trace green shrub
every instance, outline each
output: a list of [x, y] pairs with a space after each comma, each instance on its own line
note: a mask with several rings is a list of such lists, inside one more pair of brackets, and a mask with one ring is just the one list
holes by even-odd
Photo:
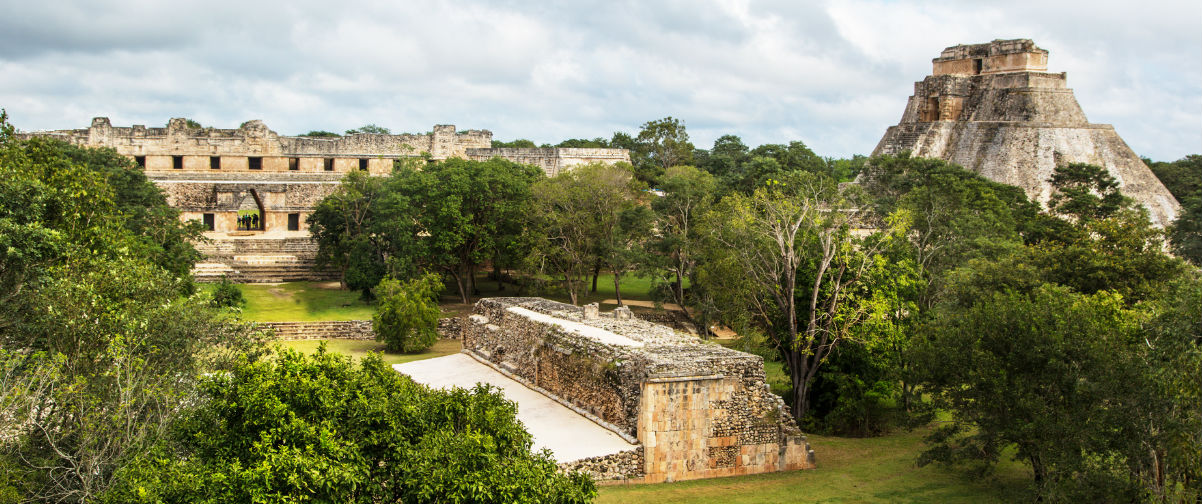
[[443, 287], [443, 283], [437, 274], [427, 274], [403, 283], [388, 276], [375, 288], [379, 300], [376, 313], [373, 317], [373, 328], [377, 341], [383, 341], [388, 352], [419, 352], [428, 348], [438, 339], [437, 324], [440, 314], [437, 299]]
[[213, 298], [210, 305], [219, 308], [234, 307], [241, 308], [246, 304], [246, 300], [240, 288], [223, 275], [213, 292]]
[[275, 360], [246, 361], [231, 372], [205, 377], [199, 404], [158, 448], [142, 455], [123, 468], [117, 483], [98, 502], [145, 503], [178, 502], [217, 502], [460, 503], [586, 503], [597, 494], [592, 480], [581, 473], [561, 474], [549, 451], [531, 452], [532, 438], [516, 418], [516, 405], [486, 386], [445, 391], [427, 389], [389, 368], [375, 353], [354, 364], [348, 356], [328, 353], [323, 345], [312, 357], [285, 348]]

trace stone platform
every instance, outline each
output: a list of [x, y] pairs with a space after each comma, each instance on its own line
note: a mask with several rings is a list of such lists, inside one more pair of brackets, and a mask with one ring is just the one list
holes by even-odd
[[[432, 359], [412, 375], [422, 383], [472, 384], [473, 377], [456, 377], [469, 358], [506, 379], [507, 391], [560, 405], [555, 410], [593, 425], [588, 427], [566, 427], [557, 421], [527, 425], [537, 439], [566, 437], [567, 442], [579, 445], [599, 443], [591, 432], [602, 429], [624, 442], [628, 449], [577, 459], [556, 453], [562, 468], [590, 473], [596, 480], [624, 480], [650, 483], [814, 468], [813, 452], [779, 397], [771, 393], [764, 379], [762, 358], [702, 341], [697, 337], [636, 318], [629, 309], [620, 308], [611, 313], [600, 313], [596, 304], [583, 308], [536, 298], [493, 298], [480, 300], [461, 330], [465, 355], [444, 365]], [[409, 375], [410, 370], [400, 365], [397, 369]], [[521, 418], [523, 400], [517, 399]]]

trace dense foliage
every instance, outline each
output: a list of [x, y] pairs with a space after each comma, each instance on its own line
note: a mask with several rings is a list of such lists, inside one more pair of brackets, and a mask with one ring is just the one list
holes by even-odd
[[530, 212], [531, 186], [541, 175], [539, 169], [495, 158], [488, 161], [449, 160], [420, 167], [400, 164], [389, 177], [374, 177], [361, 172], [349, 172], [335, 192], [320, 202], [309, 219], [310, 228], [319, 246], [318, 262], [339, 268], [346, 286], [364, 293], [365, 298], [372, 298], [372, 290], [387, 275], [406, 280], [424, 270], [442, 273], [452, 278], [462, 301], [466, 304], [475, 293], [475, 273], [483, 262], [490, 261], [496, 264], [510, 259], [526, 246], [521, 242], [524, 222]]
[[245, 306], [246, 300], [240, 287], [230, 281], [228, 277], [223, 275], [212, 291], [212, 296], [211, 305], [218, 308], [241, 308]]
[[1148, 162], [1149, 166], [1182, 206], [1181, 214], [1168, 233], [1175, 253], [1199, 266], [1202, 266], [1202, 155], [1191, 155], [1174, 162]]
[[88, 150], [49, 139], [16, 140], [5, 116], [0, 112], [0, 299], [0, 429], [5, 434], [0, 444], [0, 494], [31, 501], [87, 502], [114, 484], [114, 476], [129, 459], [153, 444], [189, 396], [199, 374], [221, 368], [236, 356], [256, 354], [255, 336], [245, 327], [225, 319], [203, 296], [182, 297], [192, 291], [188, 273], [196, 253], [186, 241], [197, 236], [196, 227], [181, 223], [160, 192], [127, 159], [110, 150]]
[[628, 164], [594, 164], [583, 165], [552, 178], [540, 180], [532, 189], [535, 212], [528, 219], [532, 245], [528, 262], [537, 266], [537, 271], [550, 274], [560, 282], [574, 305], [585, 289], [587, 275], [592, 272], [595, 286], [596, 273], [604, 266], [614, 274], [615, 291], [620, 300], [620, 279], [622, 274], [635, 268], [640, 250], [636, 244], [649, 234], [651, 217], [645, 206], [638, 201], [640, 185]]
[[204, 379], [199, 404], [173, 428], [171, 436], [121, 471], [120, 484], [104, 495], [103, 502], [140, 503], [247, 502], [566, 503], [587, 502], [596, 494], [592, 481], [582, 474], [560, 474], [549, 452], [531, 453], [531, 437], [515, 418], [516, 406], [483, 385], [472, 390], [429, 390], [394, 371], [373, 354], [354, 366], [349, 357], [325, 352], [324, 347], [312, 356], [284, 349], [275, 359], [243, 362], [231, 371]]
[[376, 312], [373, 316], [373, 329], [377, 341], [385, 342], [386, 351], [414, 353], [427, 349], [438, 340], [437, 325], [441, 312], [438, 306], [438, 296], [443, 286], [439, 275], [427, 274], [402, 282], [392, 278], [385, 278], [376, 288], [379, 298]]
[[923, 455], [923, 462], [969, 460], [995, 463], [1009, 446], [1017, 447], [1015, 456], [1030, 463], [1037, 491], [1048, 500], [1072, 502], [1124, 502], [1198, 494], [1200, 430], [1202, 423], [1197, 380], [1202, 358], [1198, 345], [1202, 334], [1196, 324], [1180, 326], [1181, 317], [1197, 316], [1202, 283], [1195, 279], [1177, 285], [1172, 297], [1138, 311], [1127, 308], [1120, 296], [1107, 292], [1082, 294], [1065, 287], [1044, 284], [1030, 292], [1002, 291], [987, 293], [969, 307], [942, 312], [919, 347], [919, 375], [934, 404], [953, 413], [954, 422], [938, 429], [930, 438], [934, 447]]

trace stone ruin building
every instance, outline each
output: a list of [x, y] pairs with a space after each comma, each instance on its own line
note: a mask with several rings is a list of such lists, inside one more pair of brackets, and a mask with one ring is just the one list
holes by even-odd
[[[310, 237], [306, 220], [321, 199], [332, 192], [346, 173], [358, 169], [373, 175], [389, 175], [396, 160], [427, 155], [432, 162], [453, 158], [485, 160], [497, 157], [540, 167], [549, 177], [583, 163], [630, 161], [626, 149], [568, 148], [492, 149], [492, 132], [485, 130], [457, 131], [454, 125], [436, 125], [429, 134], [359, 134], [330, 138], [279, 135], [257, 120], [248, 121], [236, 129], [190, 128], [184, 118], [172, 118], [166, 127], [112, 127], [108, 118], [97, 117], [87, 129], [47, 131], [20, 135], [56, 138], [78, 146], [111, 148], [133, 160], [166, 193], [168, 204], [181, 211], [181, 218], [203, 222], [209, 242], [196, 245], [206, 258], [194, 271], [198, 281], [215, 280], [223, 274], [238, 282], [269, 282], [334, 279], [336, 274], [315, 269], [316, 244]], [[240, 225], [238, 215], [258, 215], [257, 226]]]
[[[480, 365], [485, 365], [550, 398], [626, 440], [625, 447], [585, 459], [561, 461], [561, 468], [586, 471], [598, 479], [660, 482], [814, 468], [814, 454], [781, 399], [766, 385], [763, 358], [702, 341], [694, 336], [635, 318], [627, 307], [601, 314], [596, 304], [581, 307], [535, 298], [493, 298], [480, 300], [461, 330], [464, 352]], [[446, 367], [430, 360], [394, 366], [404, 374], [411, 367], [429, 366], [444, 375]], [[573, 443], [590, 443], [583, 432]]]
[[1048, 180], [1058, 165], [1079, 162], [1102, 166], [1120, 183], [1122, 192], [1145, 206], [1154, 225], [1168, 226], [1179, 213], [1180, 205], [1129, 146], [1120, 138], [1111, 125], [1089, 123], [1066, 81], [1066, 73], [1047, 73], [1048, 53], [1026, 38], [948, 47], [933, 62], [933, 74], [916, 83], [899, 125], [889, 127], [872, 154], [898, 154], [908, 150], [915, 157], [939, 158], [962, 166], [989, 179], [1022, 188], [1031, 199], [1046, 204], [1053, 192]]

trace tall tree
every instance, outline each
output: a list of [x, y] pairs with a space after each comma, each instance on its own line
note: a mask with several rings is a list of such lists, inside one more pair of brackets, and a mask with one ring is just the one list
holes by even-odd
[[431, 269], [444, 272], [455, 280], [462, 302], [467, 304], [476, 292], [475, 276], [480, 264], [498, 257], [498, 251], [504, 249], [524, 232], [524, 223], [531, 210], [531, 185], [543, 176], [540, 169], [496, 158], [486, 161], [451, 159], [430, 165], [414, 175], [417, 183], [405, 185], [404, 189], [417, 204], [421, 211], [413, 216], [419, 227], [418, 239], [422, 245], [421, 261]]
[[167, 260], [155, 240], [182, 239], [181, 224], [149, 181], [120, 172], [135, 169], [108, 151], [86, 152], [65, 143], [43, 139], [16, 141], [4, 114], [0, 112], [0, 305], [0, 370], [0, 417], [5, 434], [0, 452], [5, 478], [23, 498], [33, 501], [90, 502], [113, 483], [114, 475], [133, 454], [140, 453], [166, 432], [166, 427], [193, 392], [196, 378], [202, 373], [218, 371], [236, 354], [256, 351], [250, 330], [221, 318], [201, 295], [181, 299], [187, 280], [187, 256]]
[[1173, 162], [1155, 162], [1145, 160], [1152, 170], [1181, 204], [1181, 212], [1169, 231], [1169, 236], [1174, 252], [1198, 266], [1202, 266], [1202, 155], [1194, 154]]
[[622, 213], [633, 208], [637, 184], [630, 166], [623, 163], [613, 165], [595, 163], [580, 166], [551, 178], [540, 181], [534, 186], [535, 211], [532, 215], [532, 225], [537, 237], [533, 260], [539, 269], [552, 271], [561, 281], [573, 304], [577, 304], [582, 293], [589, 270], [593, 265], [611, 263], [623, 270], [627, 268], [625, 256], [618, 255], [629, 253], [618, 243], [622, 241]]
[[405, 247], [409, 254], [396, 250], [412, 242], [407, 239], [416, 233], [414, 224], [410, 216], [413, 212], [411, 202], [406, 195], [386, 189], [385, 180], [359, 171], [352, 171], [345, 176], [335, 191], [320, 201], [308, 219], [310, 230], [319, 247], [317, 258], [319, 267], [337, 267], [341, 273], [341, 281], [344, 288], [361, 291], [365, 299], [371, 299], [371, 290], [388, 273], [390, 257], [402, 260], [417, 252], [411, 247]]
[[644, 123], [636, 138], [638, 149], [646, 154], [646, 164], [635, 165], [637, 178], [653, 186], [667, 169], [673, 166], [691, 164], [694, 147], [690, 142], [684, 123], [670, 116]]
[[692, 300], [687, 300], [684, 285], [686, 279], [692, 286], [697, 286], [696, 269], [701, 253], [701, 236], [698, 228], [701, 220], [711, 209], [716, 196], [716, 178], [708, 172], [689, 166], [676, 166], [668, 169], [660, 184], [664, 196], [651, 199], [651, 206], [656, 214], [656, 228], [658, 232], [647, 244], [656, 260], [648, 265], [653, 279], [667, 295], [665, 300], [682, 307], [693, 305]]
[[943, 312], [919, 350], [922, 385], [937, 406], [952, 413], [954, 421], [937, 429], [929, 438], [932, 445], [919, 462], [981, 460], [992, 466], [1010, 446], [1016, 447], [1016, 456], [1031, 465], [1037, 497], [1049, 501], [1082, 502], [1189, 501], [1202, 495], [1198, 479], [1199, 428], [1202, 424], [1196, 374], [1202, 365], [1197, 322], [1181, 323], [1198, 314], [1199, 285], [1195, 279], [1159, 304], [1150, 305], [1157, 318], [1127, 308], [1119, 297], [1106, 291], [1088, 295], [1045, 283], [1028, 292], [1005, 291], [981, 294], [969, 307]]
[[701, 233], [707, 241], [707, 259], [699, 269], [702, 283], [724, 287], [715, 290], [716, 304], [724, 308], [718, 316], [743, 335], [755, 330], [767, 337], [786, 362], [793, 387], [792, 413], [799, 419], [808, 413], [809, 387], [823, 362], [842, 340], [856, 336], [852, 331], [868, 314], [870, 304], [863, 301], [871, 292], [861, 283], [873, 269], [882, 240], [859, 240], [851, 233], [863, 208], [854, 189], [840, 190], [835, 181], [821, 174], [797, 172], [772, 180], [749, 196], [736, 193], [726, 197], [706, 218]]

